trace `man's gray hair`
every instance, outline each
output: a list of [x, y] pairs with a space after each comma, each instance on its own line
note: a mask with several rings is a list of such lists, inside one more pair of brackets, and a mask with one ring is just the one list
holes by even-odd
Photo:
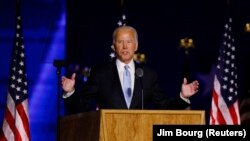
[[118, 31], [123, 30], [131, 30], [135, 36], [135, 40], [138, 44], [138, 36], [137, 32], [135, 28], [131, 26], [126, 26], [128, 25], [124, 26], [120, 26], [115, 29], [113, 33], [113, 42], [114, 44]]

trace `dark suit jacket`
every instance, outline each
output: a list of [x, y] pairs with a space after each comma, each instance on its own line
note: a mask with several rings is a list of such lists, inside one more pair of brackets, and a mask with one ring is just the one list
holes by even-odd
[[[112, 61], [107, 64], [94, 68], [91, 71], [89, 79], [87, 83], [84, 87], [82, 91], [77, 90], [73, 95], [65, 99], [65, 103], [69, 113], [75, 113], [87, 111], [94, 109], [96, 105], [101, 109], [127, 109], [126, 103], [124, 98], [121, 84], [119, 78], [118, 72], [115, 61]], [[177, 94], [176, 98], [167, 98], [166, 95], [161, 88], [159, 84], [158, 79], [156, 72], [149, 68], [145, 66], [140, 66], [135, 62], [135, 69], [139, 68], [139, 67], [143, 69], [143, 77], [139, 78], [140, 77], [135, 76], [134, 90], [130, 108], [128, 109], [182, 109], [187, 108], [188, 104], [180, 98], [179, 94]], [[141, 86], [143, 86], [143, 106], [142, 103], [142, 90]]]

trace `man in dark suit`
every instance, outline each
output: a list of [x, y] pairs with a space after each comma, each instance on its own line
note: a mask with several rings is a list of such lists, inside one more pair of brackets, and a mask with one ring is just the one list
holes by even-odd
[[197, 93], [199, 84], [198, 81], [194, 81], [188, 84], [186, 78], [184, 78], [180, 94], [175, 98], [168, 99], [159, 85], [158, 78], [156, 72], [146, 66], [142, 66], [136, 63], [133, 59], [134, 54], [138, 48], [138, 36], [136, 30], [130, 26], [120, 26], [113, 33], [113, 49], [116, 54], [116, 59], [108, 63], [92, 69], [90, 73], [90, 77], [86, 85], [82, 91], [75, 90], [75, 80], [76, 74], [74, 73], [70, 78], [62, 77], [62, 87], [64, 91], [64, 95], [63, 95], [67, 108], [71, 110], [70, 113], [76, 113], [90, 110], [91, 104], [95, 102], [99, 109], [183, 109], [190, 104], [189, 97]]

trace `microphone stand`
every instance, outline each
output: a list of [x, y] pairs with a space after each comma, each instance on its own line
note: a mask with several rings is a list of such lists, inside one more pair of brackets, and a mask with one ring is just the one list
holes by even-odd
[[142, 103], [141, 107], [142, 105], [142, 111], [144, 108], [144, 99], [143, 86], [142, 80], [143, 74], [143, 69], [141, 68], [137, 68], [135, 73], [137, 77], [139, 77], [141, 92]]
[[61, 88], [61, 83], [60, 79], [61, 75], [61, 69], [64, 65], [65, 64], [63, 60], [54, 60], [53, 65], [55, 68], [56, 66], [57, 83], [57, 140], [59, 141], [60, 139], [60, 121], [59, 123], [60, 119], [60, 102], [61, 90], [60, 86]]
[[141, 92], [142, 102], [142, 111], [144, 108], [144, 96], [143, 89], [142, 78], [140, 77], [141, 88]]

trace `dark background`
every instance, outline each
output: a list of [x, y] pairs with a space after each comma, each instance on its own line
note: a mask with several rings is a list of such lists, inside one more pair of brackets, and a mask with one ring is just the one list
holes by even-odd
[[[222, 38], [225, 21], [229, 14], [233, 19], [233, 30], [236, 43], [237, 59], [239, 84], [238, 84], [241, 98], [249, 97], [249, 69], [250, 65], [248, 60], [250, 55], [249, 42], [249, 33], [244, 32], [244, 26], [250, 19], [249, 10], [250, 0], [236, 1], [227, 1], [207, 0], [203, 1], [193, 0], [185, 1], [177, 0], [173, 1], [157, 0], [140, 1], [130, 0], [124, 0], [122, 5], [120, 0], [101, 1], [103, 0], [92, 0], [91, 2], [67, 1], [67, 41], [67, 50], [66, 59], [71, 64], [79, 64], [83, 67], [86, 66], [90, 67], [94, 65], [108, 61], [111, 50], [110, 46], [112, 42], [112, 32], [116, 26], [122, 14], [126, 14], [126, 24], [136, 28], [139, 35], [139, 48], [138, 52], [146, 54], [146, 64], [152, 67], [158, 72], [162, 86], [165, 90], [167, 95], [173, 96], [179, 94], [181, 84], [185, 73], [188, 72], [188, 81], [198, 80], [200, 83], [200, 90], [196, 96], [192, 97], [191, 109], [204, 109], [209, 111], [211, 99], [211, 92], [213, 81], [213, 75], [212, 66], [216, 64], [217, 59]], [[184, 49], [179, 46], [179, 40], [186, 37], [194, 39], [195, 48], [190, 49], [187, 57], [185, 56]], [[188, 69], [185, 66], [185, 60], [189, 63]]]
[[[227, 16], [230, 13], [233, 19], [233, 31], [235, 36], [236, 46], [236, 55], [238, 70], [240, 100], [250, 102], [250, 41], [250, 33], [244, 31], [245, 24], [250, 21], [250, 0], [233, 0], [229, 1], [223, 0], [148, 0], [144, 1], [138, 0], [124, 0], [122, 5], [120, 0], [21, 0], [21, 5], [24, 39], [24, 43], [26, 51], [26, 59], [28, 83], [30, 128], [32, 140], [39, 141], [56, 141], [57, 118], [65, 115], [63, 100], [58, 98], [56, 69], [53, 65], [54, 59], [59, 59], [66, 60], [67, 66], [62, 70], [62, 74], [70, 75], [73, 71], [82, 74], [82, 69], [86, 67], [90, 68], [95, 65], [108, 61], [110, 58], [112, 38], [112, 32], [117, 27], [117, 23], [123, 13], [127, 15], [126, 23], [136, 28], [139, 35], [139, 48], [138, 53], [144, 53], [146, 56], [146, 64], [155, 69], [160, 77], [160, 81], [168, 96], [175, 96], [179, 94], [182, 81], [184, 74], [188, 74], [188, 81], [190, 82], [197, 79], [200, 83], [200, 88], [198, 93], [192, 99], [191, 109], [206, 110], [207, 122], [209, 113], [211, 98], [211, 90], [213, 86], [213, 67], [216, 63], [222, 38], [224, 24]], [[15, 24], [16, 0], [0, 0], [0, 64], [1, 68], [0, 79], [0, 123], [2, 123], [5, 109], [12, 49], [14, 44], [15, 30]], [[179, 40], [186, 37], [193, 39], [195, 48], [190, 49], [188, 56], [185, 56], [185, 50], [179, 47]], [[250, 118], [250, 105], [244, 104], [248, 102], [241, 102], [241, 118]], [[185, 61], [190, 64], [186, 69], [185, 65]], [[78, 81], [83, 81], [80, 76]], [[60, 106], [58, 111], [58, 101]]]

